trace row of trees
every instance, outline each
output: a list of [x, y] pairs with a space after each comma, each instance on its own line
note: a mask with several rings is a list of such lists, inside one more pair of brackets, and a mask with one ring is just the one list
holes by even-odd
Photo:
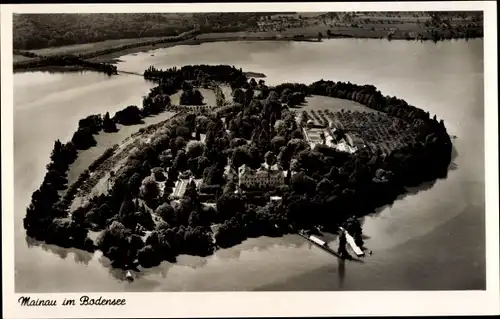
[[52, 67], [57, 67], [76, 66], [81, 68], [105, 73], [109, 75], [117, 74], [117, 67], [113, 64], [88, 61], [76, 56], [68, 55], [62, 56], [38, 56], [31, 60], [27, 60], [15, 62], [13, 66], [14, 70], [18, 70], [31, 68]]
[[185, 82], [192, 82], [195, 86], [199, 86], [203, 81], [229, 83], [234, 88], [248, 85], [247, 78], [241, 69], [237, 69], [233, 66], [225, 65], [187, 65], [180, 68], [174, 67], [166, 70], [156, 69], [154, 66], [150, 66], [144, 73], [144, 78], [148, 80], [152, 80], [160, 84], [167, 82], [180, 89]]
[[76, 247], [92, 251], [94, 249], [92, 241], [87, 236], [87, 230], [84, 226], [83, 220], [76, 215], [69, 218], [60, 200], [60, 196], [57, 191], [64, 189], [67, 182], [66, 175], [69, 165], [73, 163], [77, 156], [77, 150], [72, 142], [63, 144], [57, 139], [50, 157], [51, 161], [47, 166], [47, 172], [41, 185], [33, 194], [24, 219], [23, 223], [28, 236], [52, 244], [56, 244], [65, 247]]

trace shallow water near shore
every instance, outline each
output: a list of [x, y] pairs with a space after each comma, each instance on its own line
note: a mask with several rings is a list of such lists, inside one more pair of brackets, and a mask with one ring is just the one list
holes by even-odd
[[278, 238], [262, 237], [248, 240], [237, 246], [219, 251], [208, 257], [180, 256], [176, 265], [164, 262], [160, 266], [141, 272], [133, 283], [124, 282], [124, 271], [109, 268], [109, 261], [99, 253], [92, 255], [82, 251], [41, 244], [26, 239], [22, 221], [32, 193], [42, 181], [54, 140], [68, 141], [76, 128], [79, 119], [93, 113], [114, 112], [130, 104], [140, 105], [142, 98], [154, 85], [135, 75], [120, 75], [112, 77], [96, 73], [55, 73], [38, 72], [18, 73], [14, 74], [14, 156], [15, 282], [16, 292], [198, 291], [247, 290], [350, 290], [485, 289], [485, 233], [483, 40], [457, 40], [438, 43], [376, 40], [337, 39], [320, 42], [217, 42], [191, 46], [178, 46], [146, 52], [120, 57], [118, 69], [131, 72], [141, 72], [150, 65], [162, 68], [192, 64], [230, 64], [247, 71], [264, 73], [268, 84], [287, 82], [309, 83], [321, 79], [374, 85], [386, 95], [394, 95], [443, 119], [450, 135], [456, 135], [454, 159], [447, 177], [414, 189], [393, 204], [382, 208], [375, 215], [364, 218], [365, 245], [373, 251], [373, 255], [364, 258], [364, 263], [341, 262], [298, 236], [290, 235]]

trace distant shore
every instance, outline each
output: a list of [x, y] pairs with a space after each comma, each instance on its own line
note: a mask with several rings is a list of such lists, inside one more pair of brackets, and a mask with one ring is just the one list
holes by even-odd
[[[416, 41], [433, 40], [414, 36], [412, 37], [395, 34], [389, 38], [380, 32], [366, 32], [362, 33], [351, 30], [342, 30], [342, 32], [333, 32], [328, 35], [323, 34], [319, 38], [317, 33], [305, 32], [301, 29], [293, 30], [289, 32], [251, 32], [245, 31], [237, 32], [215, 33], [205, 33], [194, 36], [188, 39], [171, 42], [160, 42], [164, 39], [163, 37], [142, 39], [144, 38], [115, 40], [110, 40], [92, 43], [41, 49], [21, 52], [23, 54], [35, 56], [41, 55], [42, 52], [44, 56], [59, 56], [73, 54], [73, 55], [94, 56], [85, 60], [96, 63], [104, 63], [115, 64], [121, 60], [117, 59], [122, 56], [140, 52], [146, 52], [161, 48], [167, 48], [182, 45], [198, 45], [211, 42], [248, 41], [291, 41], [320, 42], [324, 39], [355, 38], [358, 39], [376, 39], [399, 40]], [[59, 72], [72, 71], [82, 71], [89, 70], [88, 68], [76, 66], [60, 67], [32, 67], [29, 63], [41, 59], [41, 57], [29, 57], [17, 54], [14, 55], [14, 68], [15, 72], [22, 72], [39, 70]], [[120, 41], [127, 42], [126, 48], [121, 49]], [[146, 40], [155, 44], [145, 44]], [[110, 51], [110, 53], [99, 53], [104, 51]]]

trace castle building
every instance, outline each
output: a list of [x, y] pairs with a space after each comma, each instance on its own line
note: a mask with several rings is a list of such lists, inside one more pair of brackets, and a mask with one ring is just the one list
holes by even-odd
[[261, 190], [272, 189], [284, 185], [285, 181], [285, 176], [282, 170], [276, 169], [252, 169], [246, 165], [242, 165], [238, 170], [239, 183], [239, 187], [245, 189], [256, 189]]

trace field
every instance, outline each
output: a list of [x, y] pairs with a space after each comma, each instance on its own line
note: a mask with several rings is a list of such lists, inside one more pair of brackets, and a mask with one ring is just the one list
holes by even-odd
[[232, 90], [230, 86], [226, 85], [221, 85], [220, 87], [225, 98], [226, 102], [231, 102], [232, 100]]
[[31, 61], [33, 60], [33, 58], [27, 57], [20, 55], [14, 54], [13, 57], [13, 61], [14, 63], [18, 62]]
[[134, 38], [113, 40], [109, 40], [91, 43], [71, 45], [66, 46], [43, 48], [45, 49], [32, 50], [28, 51], [38, 55], [49, 56], [55, 55], [78, 54], [86, 54], [91, 53], [96, 51], [105, 50], [117, 47], [124, 45], [146, 42], [148, 41], [161, 39], [161, 37], [147, 37], [145, 38]]
[[306, 98], [306, 103], [302, 105], [298, 108], [293, 109], [300, 111], [304, 110], [308, 111], [310, 110], [327, 109], [333, 112], [340, 111], [341, 109], [353, 111], [365, 112], [378, 113], [378, 111], [369, 108], [359, 103], [349, 100], [323, 96], [314, 95]]

